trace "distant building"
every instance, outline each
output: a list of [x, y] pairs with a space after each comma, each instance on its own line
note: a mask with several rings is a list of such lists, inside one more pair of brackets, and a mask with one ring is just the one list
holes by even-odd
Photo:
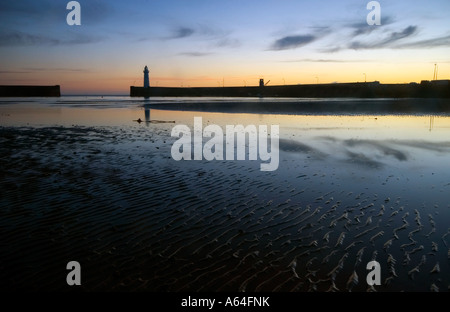
[[450, 85], [450, 80], [435, 80], [431, 81], [431, 84], [434, 85], [441, 86], [445, 86]]
[[150, 87], [149, 80], [149, 71], [147, 66], [146, 65], [143, 72], [144, 74], [144, 88], [148, 88]]

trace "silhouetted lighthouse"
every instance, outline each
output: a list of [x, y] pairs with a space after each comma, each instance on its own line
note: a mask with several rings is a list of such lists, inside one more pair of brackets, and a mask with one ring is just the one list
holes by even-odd
[[144, 88], [148, 88], [150, 87], [149, 80], [149, 71], [147, 66], [146, 65], [143, 72], [144, 74]]

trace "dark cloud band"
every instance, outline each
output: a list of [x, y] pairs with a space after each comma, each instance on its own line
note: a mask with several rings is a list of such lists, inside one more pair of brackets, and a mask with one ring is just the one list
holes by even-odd
[[316, 37], [312, 35], [298, 35], [296, 36], [287, 36], [277, 40], [272, 44], [271, 49], [272, 50], [281, 50], [294, 49], [299, 47], [304, 46], [316, 40]]

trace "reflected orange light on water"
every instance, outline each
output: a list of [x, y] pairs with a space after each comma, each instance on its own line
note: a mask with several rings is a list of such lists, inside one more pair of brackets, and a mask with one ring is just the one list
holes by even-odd
[[211, 124], [217, 124], [221, 126], [241, 124], [246, 125], [275, 124], [280, 125], [280, 137], [295, 133], [299, 135], [317, 136], [330, 134], [337, 135], [341, 134], [347, 136], [351, 133], [356, 137], [370, 139], [381, 139], [385, 138], [408, 139], [448, 140], [448, 133], [450, 129], [450, 117], [435, 116], [342, 116], [328, 115], [324, 116], [302, 115], [245, 114], [215, 113], [179, 111], [171, 111], [152, 109], [150, 111], [151, 119], [160, 120], [174, 120], [178, 124], [184, 124], [192, 126], [194, 117], [203, 117], [203, 122], [204, 126]]
[[[363, 139], [406, 139], [440, 141], [448, 141], [450, 128], [450, 117], [442, 116], [427, 116], [361, 115], [357, 116], [335, 115], [292, 115], [270, 114], [220, 113], [189, 111], [175, 111], [155, 109], [139, 104], [125, 104], [120, 107], [109, 106], [95, 100], [89, 105], [55, 104], [51, 105], [27, 103], [8, 105], [0, 105], [0, 125], [5, 126], [50, 126], [57, 125], [70, 126], [74, 125], [87, 126], [139, 126], [143, 127], [153, 125], [144, 121], [173, 121], [177, 124], [184, 124], [193, 127], [194, 117], [203, 117], [203, 127], [209, 124], [216, 124], [222, 127], [226, 125], [280, 125], [280, 137], [295, 139], [301, 139], [332, 135], [336, 137]], [[141, 124], [137, 123], [138, 118], [145, 122]], [[128, 97], [121, 99], [130, 101]]]

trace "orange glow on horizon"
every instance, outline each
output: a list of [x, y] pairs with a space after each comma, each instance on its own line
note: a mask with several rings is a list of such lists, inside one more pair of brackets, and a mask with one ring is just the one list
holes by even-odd
[[[209, 69], [196, 69], [189, 66], [178, 74], [174, 68], [165, 68], [161, 66], [152, 70], [150, 63], [150, 85], [161, 87], [210, 87], [233, 86], [258, 86], [260, 77], [269, 85], [284, 85], [326, 83], [365, 82], [378, 81], [382, 83], [407, 83], [414, 82], [419, 83], [423, 80], [433, 80], [434, 63], [404, 63], [400, 64], [390, 63], [307, 63], [271, 63], [257, 69], [249, 67], [243, 69], [238, 66], [224, 70], [222, 76]], [[26, 73], [14, 72], [3, 74], [0, 80], [0, 84], [49, 85], [60, 85], [62, 95], [77, 94], [129, 94], [129, 86], [143, 86], [143, 75], [140, 71], [120, 68], [118, 72], [111, 70], [95, 72], [94, 68], [90, 71], [47, 71]], [[441, 63], [439, 67], [438, 79], [450, 79], [450, 63]]]

